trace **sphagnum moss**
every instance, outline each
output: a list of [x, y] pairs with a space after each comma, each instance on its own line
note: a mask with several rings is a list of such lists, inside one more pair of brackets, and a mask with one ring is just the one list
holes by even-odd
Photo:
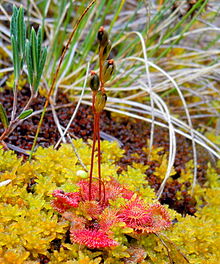
[[[75, 244], [69, 244], [68, 237], [69, 221], [62, 219], [55, 213], [50, 204], [52, 191], [57, 188], [62, 189], [66, 192], [75, 192], [80, 189], [74, 186], [81, 179], [75, 173], [83, 168], [76, 162], [69, 162], [76, 159], [70, 155], [72, 146], [65, 144], [56, 152], [51, 148], [45, 149], [39, 148], [32, 162], [22, 163], [12, 151], [0, 151], [1, 167], [0, 181], [12, 178], [12, 182], [5, 186], [0, 187], [0, 263], [9, 264], [26, 263], [39, 263], [40, 256], [44, 255], [52, 264], [59, 263], [100, 263], [103, 258], [106, 263], [129, 263], [130, 253], [134, 252], [140, 259], [145, 258], [140, 262], [132, 263], [154, 263], [163, 264], [168, 263], [167, 252], [159, 239], [154, 234], [144, 235], [131, 235], [131, 230], [125, 228], [123, 223], [119, 223], [112, 229], [120, 245], [110, 250], [100, 249], [94, 250]], [[170, 250], [173, 259], [182, 263], [186, 263], [178, 250], [185, 254], [191, 263], [212, 264], [217, 264], [220, 257], [218, 249], [220, 245], [218, 228], [219, 224], [219, 190], [211, 187], [207, 184], [201, 193], [198, 189], [198, 199], [205, 201], [201, 208], [201, 202], [195, 215], [183, 217], [172, 210], [168, 210], [172, 218], [177, 220], [170, 229], [159, 234]], [[113, 174], [117, 181], [127, 187], [134, 186], [130, 189], [139, 193], [147, 203], [152, 203], [155, 198], [154, 193], [147, 184], [145, 176], [135, 163], [136, 169], [128, 166], [128, 171], [120, 175]], [[112, 162], [116, 161], [122, 156], [122, 151], [113, 143], [103, 142], [102, 147], [103, 155], [107, 157], [103, 159], [103, 177], [110, 180], [109, 176], [117, 169]], [[83, 154], [82, 158], [84, 162], [89, 161], [90, 153], [86, 144], [79, 140], [74, 142]], [[110, 203], [123, 204], [124, 197]], [[51, 167], [56, 163], [58, 169], [52, 173]], [[116, 158], [114, 155], [117, 149], [119, 154]], [[215, 171], [209, 169], [209, 173], [216, 173]], [[57, 248], [51, 245], [57, 242]], [[32, 181], [32, 187], [28, 186]]]

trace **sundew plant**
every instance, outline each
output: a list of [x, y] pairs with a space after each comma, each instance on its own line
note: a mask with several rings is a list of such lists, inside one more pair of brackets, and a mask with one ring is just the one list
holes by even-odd
[[[109, 248], [118, 246], [121, 243], [114, 239], [114, 229], [120, 228], [122, 233], [126, 233], [135, 236], [142, 234], [156, 233], [167, 228], [171, 225], [171, 220], [169, 214], [163, 206], [157, 203], [153, 204], [148, 204], [136, 193], [122, 185], [115, 179], [109, 175], [108, 179], [102, 179], [101, 174], [101, 154], [99, 121], [101, 113], [105, 106], [107, 99], [105, 92], [105, 84], [112, 76], [115, 68], [113, 60], [106, 60], [111, 50], [111, 43], [108, 37], [108, 33], [105, 31], [104, 27], [100, 27], [97, 36], [99, 44], [99, 76], [92, 70], [89, 81], [89, 85], [92, 91], [92, 107], [94, 115], [93, 143], [92, 148], [90, 169], [89, 180], [82, 180], [77, 183], [79, 190], [76, 192], [70, 192], [66, 193], [62, 190], [54, 190], [53, 195], [56, 199], [52, 202], [52, 206], [68, 220], [71, 221], [70, 238], [72, 242], [87, 246], [89, 248]], [[94, 157], [96, 141], [98, 141], [98, 177], [93, 176]]]
[[213, 0], [149, 0], [134, 1], [105, 0], [59, 1], [33, 0], [20, 2], [5, 0], [0, 3], [0, 159], [0, 263], [9, 264], [63, 263], [72, 264], [133, 264], [165, 264], [170, 263], [219, 264], [219, 186], [220, 131], [219, 118], [219, 16], [220, 4]]

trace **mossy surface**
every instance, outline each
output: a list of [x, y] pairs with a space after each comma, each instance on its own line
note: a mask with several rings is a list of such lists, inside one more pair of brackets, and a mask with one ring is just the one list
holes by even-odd
[[[197, 187], [195, 191], [195, 197], [197, 201], [197, 213], [193, 216], [181, 216], [172, 210], [168, 209], [174, 223], [172, 227], [160, 234], [138, 235], [134, 237], [129, 236], [129, 229], [125, 232], [119, 224], [114, 232], [120, 245], [112, 249], [91, 250], [81, 245], [70, 243], [68, 235], [69, 223], [51, 208], [52, 193], [56, 188], [72, 192], [79, 190], [75, 184], [81, 180], [80, 176], [76, 176], [78, 170], [83, 170], [70, 145], [64, 144], [57, 151], [51, 147], [44, 149], [39, 147], [32, 161], [23, 163], [13, 152], [0, 150], [0, 181], [11, 179], [11, 183], [0, 188], [0, 264], [41, 263], [78, 263], [82, 264], [87, 263], [93, 264], [100, 263], [138, 263], [161, 264], [170, 263], [167, 254], [167, 248], [170, 252], [171, 258], [177, 263], [187, 263], [183, 255], [187, 257], [190, 263], [200, 264], [215, 264], [219, 263], [220, 232], [219, 228], [220, 224], [219, 199], [220, 192], [217, 172], [209, 165], [207, 173], [207, 184], [203, 187]], [[148, 184], [144, 173], [146, 166], [139, 164], [134, 164], [121, 174], [117, 174], [117, 168], [115, 164], [123, 155], [123, 151], [114, 143], [104, 142], [102, 144], [102, 163], [103, 179], [107, 180], [111, 177], [115, 177], [119, 182], [140, 195], [148, 202], [154, 202], [155, 194]], [[91, 148], [81, 140], [76, 140], [74, 144], [84, 164], [89, 171]], [[157, 172], [167, 167], [164, 160]], [[191, 173], [186, 171], [187, 178], [191, 177]]]

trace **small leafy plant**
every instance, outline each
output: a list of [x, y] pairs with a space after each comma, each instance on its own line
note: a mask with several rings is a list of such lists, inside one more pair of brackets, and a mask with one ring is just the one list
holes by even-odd
[[[105, 106], [107, 98], [105, 91], [105, 83], [112, 77], [115, 67], [114, 60], [107, 60], [111, 47], [111, 43], [108, 38], [108, 34], [102, 26], [98, 32], [97, 37], [99, 44], [99, 75], [92, 71], [89, 81], [89, 85], [92, 91], [92, 108], [94, 115], [94, 130], [89, 179], [80, 180], [77, 184], [78, 191], [72, 192], [66, 192], [62, 190], [55, 190], [52, 194], [55, 198], [51, 203], [52, 207], [60, 213], [64, 219], [71, 222], [70, 235], [71, 242], [79, 244], [91, 249], [111, 249], [115, 247], [121, 247], [120, 242], [127, 236], [138, 240], [140, 236], [159, 232], [167, 228], [171, 225], [171, 219], [165, 207], [158, 203], [148, 204], [141, 196], [120, 183], [114, 178], [109, 175], [108, 179], [103, 180], [101, 176], [101, 158], [99, 122], [101, 113]], [[94, 159], [96, 147], [96, 142], [98, 142], [97, 152], [98, 160], [98, 177], [93, 176]]]
[[[13, 59], [14, 72], [13, 101], [13, 105], [10, 122], [4, 107], [0, 102], [0, 118], [4, 127], [4, 131], [0, 137], [0, 143], [7, 147], [3, 140], [10, 135], [13, 131], [24, 119], [28, 117], [32, 114], [33, 110], [29, 108], [33, 100], [37, 95], [40, 81], [43, 71], [46, 59], [47, 53], [47, 49], [42, 47], [42, 30], [40, 27], [37, 32], [37, 34], [34, 28], [31, 29], [30, 39], [26, 39], [26, 27], [24, 17], [24, 10], [22, 6], [19, 8], [13, 5], [13, 12], [10, 25], [10, 34], [12, 47]], [[18, 83], [21, 75], [23, 73], [25, 64], [27, 66], [28, 80], [30, 87], [31, 94], [29, 99], [22, 110], [18, 114], [17, 111]]]

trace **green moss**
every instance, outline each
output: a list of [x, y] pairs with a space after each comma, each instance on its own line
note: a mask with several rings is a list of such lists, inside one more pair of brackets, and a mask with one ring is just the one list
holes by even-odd
[[172, 230], [167, 231], [171, 240], [188, 255], [191, 263], [199, 264], [202, 263], [218, 263], [220, 256], [219, 248], [220, 246], [220, 228], [219, 230], [220, 222], [220, 204], [219, 200], [220, 190], [218, 189], [205, 189], [204, 192], [204, 198], [206, 201], [207, 205], [202, 208], [198, 209], [198, 210], [195, 216], [178, 217], [178, 222], [173, 226]]
[[[75, 244], [71, 244], [65, 241], [67, 231], [69, 227], [69, 222], [62, 219], [52, 208], [50, 204], [52, 191], [58, 188], [62, 188], [66, 191], [76, 191], [78, 187], [74, 185], [80, 180], [80, 176], [76, 176], [78, 170], [82, 170], [81, 166], [73, 152], [71, 145], [63, 144], [59, 150], [55, 150], [51, 147], [46, 149], [39, 148], [35, 154], [33, 162], [22, 163], [13, 152], [0, 150], [0, 163], [1, 169], [0, 182], [11, 178], [12, 182], [5, 186], [0, 187], [0, 263], [8, 264], [39, 263], [40, 253], [49, 259], [51, 264], [59, 263], [76, 264], [99, 264], [104, 258], [104, 263], [108, 264], [126, 263], [137, 263], [162, 264], [169, 263], [166, 248], [163, 243], [168, 247], [172, 258], [178, 263], [187, 263], [179, 250], [189, 258], [190, 263], [203, 264], [219, 264], [220, 231], [218, 227], [220, 223], [219, 201], [220, 191], [217, 182], [217, 173], [210, 165], [207, 172], [208, 184], [203, 188], [197, 188], [195, 194], [198, 201], [198, 209], [196, 215], [182, 217], [172, 210], [168, 211], [178, 221], [168, 230], [157, 236], [153, 234], [145, 235], [131, 235], [129, 228], [121, 228], [121, 223], [114, 227], [115, 239], [121, 244], [110, 250], [90, 250], [86, 247]], [[144, 197], [146, 202], [151, 202], [155, 200], [155, 192], [148, 186], [143, 173], [147, 166], [135, 164], [120, 175], [116, 174], [117, 168], [115, 162], [119, 160], [123, 153], [115, 143], [102, 142], [103, 156], [102, 163], [103, 179], [108, 180], [112, 177], [116, 177], [120, 183]], [[81, 140], [74, 141], [74, 143], [85, 165], [89, 169], [91, 148]], [[190, 169], [186, 168], [187, 180], [191, 175]], [[123, 197], [113, 203], [123, 204]], [[52, 243], [60, 243], [61, 247], [57, 249]], [[130, 262], [131, 254], [136, 260]], [[164, 160], [161, 166], [166, 167]], [[155, 156], [158, 154], [155, 149]]]
[[4, 151], [1, 145], [0, 148], [0, 173], [7, 172], [12, 172], [13, 170], [13, 168], [17, 168], [20, 164], [21, 159], [17, 159], [16, 155], [11, 151]]

